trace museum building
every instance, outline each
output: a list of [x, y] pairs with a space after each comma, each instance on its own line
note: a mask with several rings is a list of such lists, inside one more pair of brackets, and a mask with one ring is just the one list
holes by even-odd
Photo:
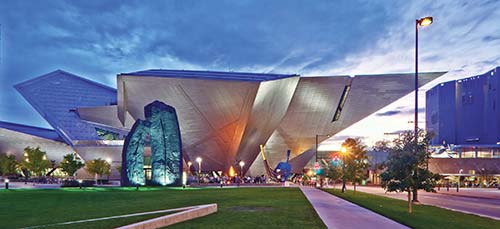
[[[145, 118], [144, 108], [156, 100], [176, 109], [182, 144], [182, 159], [187, 169], [187, 162], [193, 162], [189, 169], [196, 171], [221, 171], [225, 173], [232, 167], [237, 167], [240, 161], [244, 161], [246, 165], [242, 170], [244, 174], [257, 175], [265, 173], [259, 146], [264, 145], [268, 164], [274, 166], [285, 159], [287, 150], [291, 150], [290, 162], [293, 172], [300, 173], [306, 164], [314, 157], [316, 134], [320, 142], [346, 128], [413, 91], [414, 73], [346, 76], [303, 76], [291, 74], [250, 73], [153, 69], [142, 71], [118, 74], [116, 89], [61, 70], [55, 71], [15, 85], [15, 88], [52, 128], [50, 129], [5, 122], [0, 122], [0, 152], [16, 155], [19, 161], [26, 146], [39, 147], [46, 152], [48, 159], [58, 163], [67, 153], [74, 153], [84, 160], [99, 158], [108, 160], [114, 168], [122, 165], [122, 153], [125, 140], [136, 120]], [[423, 85], [444, 74], [445, 72], [419, 73], [419, 86]], [[152, 151], [147, 144], [144, 150], [145, 169]], [[119, 172], [112, 169], [112, 178], [119, 178]], [[202, 163], [194, 163], [194, 158], [202, 158]], [[85, 171], [81, 170], [78, 176], [85, 177]]]

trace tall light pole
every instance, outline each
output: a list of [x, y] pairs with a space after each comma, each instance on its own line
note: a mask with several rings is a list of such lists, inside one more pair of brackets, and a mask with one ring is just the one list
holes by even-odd
[[[416, 33], [415, 48], [415, 100], [414, 121], [414, 142], [415, 146], [414, 148], [415, 152], [414, 153], [416, 154], [418, 143], [418, 30], [419, 26], [425, 27], [433, 23], [433, 18], [429, 16], [428, 17], [424, 17], [416, 20], [415, 28]], [[413, 195], [413, 202], [418, 202], [418, 197], [417, 190], [414, 190]], [[418, 172], [418, 168], [417, 167], [416, 172]]]
[[245, 162], [244, 161], [240, 161], [239, 163], [240, 169], [240, 176], [243, 177], [243, 175], [242, 171], [245, 164]]
[[342, 146], [340, 151], [342, 163], [342, 187], [341, 192], [344, 193], [346, 189], [345, 169], [345, 157], [348, 152], [347, 153], [347, 148], [344, 146]]
[[417, 134], [418, 128], [418, 30], [419, 26], [425, 27], [433, 23], [433, 18], [429, 16], [428, 17], [424, 17], [416, 20], [416, 24], [415, 27], [416, 31], [415, 50], [415, 103], [414, 122], [415, 140], [415, 144], [419, 143], [418, 142]]
[[201, 166], [202, 159], [201, 157], [198, 157], [197, 156], [196, 161], [198, 164], [198, 183], [200, 183]]
[[243, 183], [243, 174], [242, 170], [243, 172], [243, 168], [245, 164], [245, 163], [244, 161], [240, 161], [239, 163], [240, 169], [240, 182]]

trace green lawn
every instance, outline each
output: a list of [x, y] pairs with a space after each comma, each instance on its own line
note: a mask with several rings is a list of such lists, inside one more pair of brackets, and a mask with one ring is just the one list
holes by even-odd
[[[82, 190], [73, 188], [69, 189], [49, 190], [0, 190], [0, 228], [15, 228], [58, 223], [62, 222], [95, 218], [196, 205], [214, 203], [218, 203], [218, 213], [179, 224], [173, 226], [180, 228], [218, 228], [226, 226], [233, 228], [254, 228], [258, 227], [275, 228], [326, 228], [321, 220], [298, 188], [235, 188], [213, 189], [188, 189], [156, 188], [143, 188], [139, 191], [126, 188], [89, 188]], [[119, 219], [52, 227], [48, 228], [110, 228], [158, 216], [153, 215], [124, 219]]]
[[345, 193], [341, 193], [340, 189], [324, 189], [325, 191], [361, 206], [369, 209], [380, 214], [413, 228], [455, 228], [500, 228], [500, 221], [468, 214], [453, 211], [437, 207], [426, 205], [413, 205], [413, 213], [411, 214], [407, 213], [407, 202], [402, 200], [365, 193], [357, 191], [355, 195], [350, 189]]

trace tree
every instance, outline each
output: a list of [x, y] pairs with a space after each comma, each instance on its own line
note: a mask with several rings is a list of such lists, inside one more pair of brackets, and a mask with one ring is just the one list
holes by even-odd
[[86, 165], [86, 169], [90, 175], [91, 174], [92, 176], [96, 176], [96, 175], [100, 177], [103, 175], [107, 175], [109, 176], [111, 172], [111, 167], [109, 163], [107, 161], [100, 158], [98, 158], [87, 162]]
[[367, 170], [369, 166], [366, 147], [363, 143], [360, 138], [347, 138], [342, 145], [346, 151], [343, 157], [343, 163], [345, 163], [343, 185], [343, 189], [345, 189], [345, 180], [348, 180], [352, 182], [354, 187], [354, 194], [356, 190], [356, 184], [361, 183], [363, 179], [366, 179], [367, 174]]
[[66, 155], [65, 155], [59, 165], [63, 172], [64, 172], [69, 176], [74, 176], [75, 172], [86, 165], [74, 154], [68, 154]]
[[40, 150], [40, 147], [33, 148], [31, 147], [26, 147], [24, 150], [23, 159], [21, 163], [20, 162], [21, 167], [26, 169], [32, 174], [36, 176], [43, 176], [45, 173], [47, 169], [51, 168], [51, 162], [47, 160], [46, 152]]
[[427, 169], [427, 162], [431, 152], [427, 151], [432, 134], [426, 133], [422, 130], [418, 130], [418, 144], [415, 144], [413, 131], [404, 132], [400, 137], [394, 140], [387, 162], [385, 163], [386, 169], [381, 175], [381, 186], [390, 192], [408, 192], [408, 212], [412, 213], [411, 192], [416, 192], [420, 189], [424, 189], [426, 191], [434, 191], [434, 187], [436, 182], [436, 176]]
[[335, 185], [335, 181], [336, 181], [342, 177], [342, 169], [340, 165], [335, 165], [331, 163], [329, 163], [329, 164], [325, 169], [325, 177], [326, 177], [332, 180], [334, 183]]
[[380, 152], [389, 152], [391, 149], [391, 142], [388, 140], [384, 140], [386, 139], [375, 142], [375, 143], [373, 147], [373, 151]]
[[12, 155], [0, 154], [0, 175], [11, 175], [16, 173], [16, 169], [17, 163], [15, 155]]

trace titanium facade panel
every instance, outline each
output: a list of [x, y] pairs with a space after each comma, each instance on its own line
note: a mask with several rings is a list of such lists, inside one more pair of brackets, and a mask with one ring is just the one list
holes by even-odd
[[[384, 75], [361, 75], [353, 77], [344, 76], [326, 77], [301, 77], [287, 113], [282, 122], [265, 145], [266, 157], [271, 167], [286, 159], [286, 150], [290, 149], [292, 153], [292, 162], [297, 155], [315, 150], [315, 136], [318, 135], [318, 144], [328, 138], [326, 134], [332, 136], [409, 93], [413, 91], [414, 87], [412, 83], [414, 79], [414, 74], [388, 74]], [[444, 74], [443, 72], [419, 74], [419, 85], [421, 86]], [[347, 86], [351, 86], [338, 120], [332, 122], [344, 90]], [[250, 169], [251, 174], [262, 174], [265, 170], [261, 161], [255, 161]], [[314, 155], [313, 153], [307, 161], [303, 158], [297, 161], [306, 162], [301, 166], [305, 166]]]
[[116, 90], [111, 88], [63, 71], [58, 70], [37, 78], [18, 84], [15, 87], [23, 96], [60, 135], [67, 143], [71, 145], [73, 140], [96, 140], [100, 139], [97, 134], [94, 126], [80, 119], [76, 111], [77, 107], [83, 107], [102, 106], [116, 104]]

